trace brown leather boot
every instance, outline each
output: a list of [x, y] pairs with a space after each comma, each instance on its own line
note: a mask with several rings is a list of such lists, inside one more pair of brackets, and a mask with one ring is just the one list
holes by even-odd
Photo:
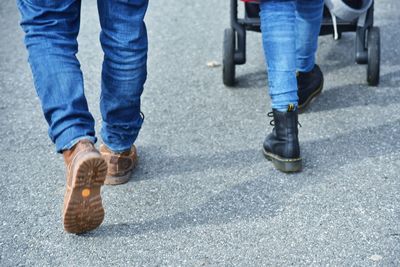
[[72, 149], [64, 151], [63, 154], [67, 170], [67, 186], [64, 199], [64, 208], [63, 212], [64, 228], [67, 232], [74, 233], [83, 233], [97, 228], [102, 222], [104, 218], [104, 211], [100, 191], [105, 179], [107, 171], [107, 164], [91, 142], [87, 140], [82, 140], [75, 145]]
[[122, 184], [128, 182], [131, 177], [132, 171], [136, 167], [138, 159], [136, 148], [134, 144], [129, 151], [118, 153], [113, 152], [104, 145], [100, 145], [100, 152], [106, 161], [108, 165], [108, 170], [106, 179], [104, 184], [115, 185]]

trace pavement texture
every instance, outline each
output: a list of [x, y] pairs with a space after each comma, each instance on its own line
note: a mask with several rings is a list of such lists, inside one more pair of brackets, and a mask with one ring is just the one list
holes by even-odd
[[[143, 109], [146, 120], [137, 143], [140, 155], [140, 165], [131, 182], [122, 186], [102, 188], [106, 214], [105, 221], [98, 230], [82, 235], [71, 235], [63, 232], [61, 214], [65, 180], [63, 163], [47, 136], [47, 129], [33, 85], [15, 1], [1, 0], [0, 8], [0, 266], [256, 266], [319, 265], [349, 266], [400, 266], [400, 27], [400, 1], [376, 0], [376, 25], [381, 28], [382, 42], [381, 82], [379, 87], [367, 87], [365, 65], [354, 65], [354, 34], [343, 34], [341, 41], [334, 41], [331, 36], [320, 37], [319, 42], [318, 61], [325, 75], [325, 89], [309, 110], [300, 116], [300, 136], [305, 165], [303, 173], [291, 175], [279, 173], [261, 155], [261, 145], [265, 134], [271, 130], [266, 114], [270, 108], [260, 34], [248, 33], [248, 63], [237, 68], [238, 86], [232, 90], [222, 86], [221, 67], [209, 68], [206, 63], [212, 60], [221, 62], [223, 29], [229, 25], [229, 2], [212, 0], [192, 1], [151, 1], [146, 19], [150, 38], [148, 82], [143, 97]], [[98, 128], [101, 123], [98, 105], [102, 54], [98, 39], [99, 31], [96, 0], [84, 0], [82, 4], [82, 19], [79, 56], [85, 77], [86, 94]]]

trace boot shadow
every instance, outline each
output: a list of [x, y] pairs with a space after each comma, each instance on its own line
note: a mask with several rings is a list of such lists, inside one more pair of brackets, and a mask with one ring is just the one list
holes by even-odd
[[[271, 167], [271, 171], [264, 176], [239, 184], [211, 196], [207, 202], [191, 209], [170, 215], [162, 216], [154, 220], [142, 222], [131, 221], [114, 224], [104, 225], [97, 230], [86, 235], [97, 237], [104, 237], [108, 236], [117, 237], [135, 236], [151, 232], [154, 233], [172, 231], [177, 229], [207, 225], [221, 225], [230, 223], [234, 221], [251, 221], [257, 219], [271, 219], [283, 211], [289, 199], [303, 187], [323, 183], [327, 175], [333, 175], [344, 165], [350, 165], [371, 157], [379, 157], [399, 153], [400, 147], [398, 128], [400, 120], [345, 133], [334, 137], [310, 141], [302, 143], [302, 149], [305, 160], [305, 170], [295, 175], [280, 174]], [[196, 161], [197, 171], [205, 164], [211, 164], [215, 167], [222, 167], [214, 161], [214, 157], [206, 157], [199, 161], [203, 157], [191, 157], [187, 159], [181, 158], [174, 158], [173, 163], [178, 166], [188, 161]], [[244, 151], [240, 150], [226, 154], [222, 153], [217, 158], [227, 158], [233, 153], [237, 155], [252, 153], [261, 159], [262, 157], [259, 151]], [[244, 164], [251, 164], [250, 160]]]

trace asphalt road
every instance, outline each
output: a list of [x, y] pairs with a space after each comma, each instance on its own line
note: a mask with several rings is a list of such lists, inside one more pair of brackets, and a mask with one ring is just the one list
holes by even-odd
[[[278, 172], [261, 156], [261, 144], [266, 133], [270, 128], [266, 114], [270, 109], [260, 35], [254, 32], [248, 35], [248, 64], [237, 68], [238, 86], [234, 89], [225, 88], [221, 81], [221, 68], [207, 68], [206, 63], [212, 60], [221, 61], [222, 31], [228, 24], [228, 1], [207, 0], [197, 1], [151, 1], [146, 19], [150, 37], [149, 74], [143, 99], [146, 121], [137, 143], [140, 155], [140, 166], [130, 183], [116, 187], [104, 187], [103, 192], [106, 214], [105, 220], [99, 230], [80, 236], [63, 233], [61, 214], [65, 178], [63, 162], [47, 137], [47, 129], [34, 88], [18, 21], [19, 15], [13, 0], [1, 0], [0, 6], [0, 266], [206, 266], [309, 265], [400, 266], [400, 20], [400, 2], [395, 0], [376, 0], [376, 24], [381, 28], [382, 40], [381, 85], [375, 88], [366, 86], [365, 66], [354, 65], [353, 50], [354, 34], [345, 34], [337, 43], [329, 36], [319, 38], [318, 61], [325, 75], [326, 85], [323, 93], [308, 112], [301, 115], [300, 137], [306, 169], [300, 174], [286, 175]], [[100, 125], [100, 116], [98, 107], [100, 72], [102, 55], [98, 39], [99, 28], [95, 0], [85, 0], [82, 4], [82, 19], [79, 56], [86, 79], [86, 92], [91, 110]]]

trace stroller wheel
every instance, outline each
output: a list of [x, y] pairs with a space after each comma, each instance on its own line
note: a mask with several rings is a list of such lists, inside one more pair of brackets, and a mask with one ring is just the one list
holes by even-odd
[[235, 61], [234, 61], [236, 42], [235, 33], [233, 29], [229, 28], [228, 28], [224, 30], [223, 49], [223, 82], [225, 85], [230, 87], [234, 85], [235, 79]]
[[367, 46], [368, 50], [368, 54], [367, 77], [367, 81], [369, 85], [373, 86], [377, 86], [379, 82], [380, 70], [380, 32], [378, 27], [371, 27], [368, 31], [368, 42]]

